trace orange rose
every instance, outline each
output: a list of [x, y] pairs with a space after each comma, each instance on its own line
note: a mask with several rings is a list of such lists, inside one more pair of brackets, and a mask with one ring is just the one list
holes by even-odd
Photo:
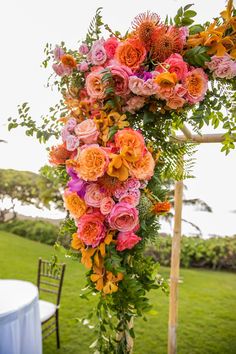
[[83, 199], [80, 198], [76, 192], [69, 192], [67, 189], [64, 194], [64, 201], [65, 207], [70, 213], [73, 217], [79, 219], [86, 211], [87, 207]]
[[175, 86], [175, 85], [178, 81], [178, 80], [177, 76], [175, 72], [170, 73], [168, 72], [163, 72], [156, 76], [155, 81], [161, 88], [167, 88]]
[[61, 61], [64, 65], [69, 67], [71, 68], [75, 68], [77, 64], [75, 59], [73, 58], [74, 57], [68, 54], [66, 54], [61, 57]]
[[144, 46], [139, 39], [138, 39], [132, 38], [134, 39], [128, 39], [125, 41], [119, 44], [116, 50], [116, 54], [115, 56], [117, 60], [121, 65], [125, 65], [133, 70], [137, 70], [145, 59], [146, 55], [146, 50]]
[[126, 128], [117, 132], [115, 135], [115, 142], [116, 146], [120, 148], [120, 150], [122, 157], [126, 160], [130, 162], [134, 162], [140, 160], [142, 157], [145, 151], [145, 143], [142, 135], [138, 132], [130, 128]]
[[155, 162], [150, 152], [148, 151], [141, 160], [129, 164], [129, 171], [132, 177], [134, 177], [140, 180], [150, 180], [154, 173], [155, 163]]
[[104, 175], [105, 172], [109, 161], [107, 153], [101, 148], [97, 145], [89, 145], [79, 152], [79, 154], [76, 161], [77, 163], [75, 169], [76, 171], [79, 175], [79, 177], [86, 181], [97, 181], [98, 178]]

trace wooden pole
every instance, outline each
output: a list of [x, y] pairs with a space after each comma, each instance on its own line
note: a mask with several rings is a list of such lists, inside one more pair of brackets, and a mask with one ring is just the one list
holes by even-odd
[[183, 190], [183, 181], [177, 181], [175, 187], [175, 195], [174, 206], [175, 210], [174, 223], [174, 230], [172, 242], [171, 266], [170, 281], [170, 287], [169, 310], [169, 314], [168, 337], [168, 354], [177, 354], [177, 326], [178, 304], [178, 284], [179, 276], [180, 254], [181, 232], [182, 206]]

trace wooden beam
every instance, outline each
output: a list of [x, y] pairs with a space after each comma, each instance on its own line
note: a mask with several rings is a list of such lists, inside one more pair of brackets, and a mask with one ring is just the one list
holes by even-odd
[[169, 314], [168, 337], [168, 354], [176, 354], [177, 350], [177, 329], [178, 307], [178, 287], [179, 275], [180, 255], [181, 233], [182, 208], [183, 188], [183, 181], [177, 181], [175, 187], [175, 197], [174, 206], [175, 210], [174, 221], [174, 231], [172, 241], [171, 265], [170, 282]]
[[[224, 141], [224, 133], [216, 134], [201, 134], [203, 135], [197, 134], [192, 134], [190, 130], [184, 125], [183, 126], [181, 129], [183, 133], [183, 135], [179, 135], [172, 137], [171, 136], [171, 141], [182, 143], [182, 142], [186, 142], [205, 143], [219, 143], [223, 141]], [[234, 141], [236, 141], [236, 137], [232, 137]]]

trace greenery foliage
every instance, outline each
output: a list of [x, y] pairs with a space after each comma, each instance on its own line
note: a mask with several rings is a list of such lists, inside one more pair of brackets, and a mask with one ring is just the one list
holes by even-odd
[[[181, 269], [180, 275], [183, 282], [179, 286], [178, 352], [182, 354], [220, 354], [224, 353], [235, 354], [236, 340], [235, 326], [236, 320], [236, 314], [234, 310], [236, 299], [236, 286], [235, 275], [229, 272], [192, 269]], [[88, 354], [93, 352], [92, 348], [88, 349], [88, 342], [94, 342], [95, 338], [94, 329], [94, 319], [96, 308], [97, 296], [91, 296], [88, 302], [79, 296], [84, 283], [84, 267], [79, 263], [56, 252], [59, 261], [67, 263], [61, 299], [60, 318], [61, 348], [57, 349], [55, 343], [55, 335], [49, 336], [43, 343], [43, 354]], [[12, 234], [0, 231], [0, 279], [18, 279], [32, 282], [36, 284], [38, 257], [50, 260], [55, 251], [51, 246], [34, 242]], [[152, 291], [147, 295], [153, 308], [145, 314], [147, 322], [140, 319], [135, 319], [135, 342], [133, 354], [163, 354], [167, 352], [168, 305], [169, 300], [167, 295], [160, 293], [158, 297], [156, 291]], [[161, 267], [159, 271], [167, 278], [169, 277], [169, 268]], [[93, 317], [89, 319], [87, 314], [94, 313]]]
[[[213, 237], [208, 239], [204, 239], [196, 237], [187, 237], [183, 236], [181, 242], [181, 254], [180, 258], [181, 266], [187, 268], [192, 267], [218, 269], [236, 270], [236, 236], [230, 237]], [[172, 238], [168, 236], [164, 237], [158, 237], [155, 246], [148, 247], [146, 253], [153, 258], [163, 266], [170, 266], [171, 256], [171, 250]]]
[[58, 237], [59, 227], [48, 222], [40, 220], [16, 220], [6, 223], [0, 224], [0, 230], [10, 232], [28, 239], [36, 241], [50, 245], [54, 245]]

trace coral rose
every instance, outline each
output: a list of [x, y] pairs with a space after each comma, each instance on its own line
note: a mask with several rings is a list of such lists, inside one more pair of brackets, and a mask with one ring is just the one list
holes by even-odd
[[105, 98], [105, 86], [102, 82], [102, 73], [96, 72], [98, 71], [93, 71], [87, 76], [86, 81], [86, 86], [87, 92], [88, 94], [91, 98], [100, 100]]
[[132, 162], [140, 160], [143, 155], [145, 151], [145, 144], [143, 136], [138, 132], [130, 128], [125, 128], [125, 129], [118, 131], [115, 135], [115, 143], [118, 148], [120, 148], [121, 154], [127, 161]]
[[49, 161], [52, 165], [56, 165], [65, 164], [66, 162], [66, 160], [70, 159], [72, 152], [67, 150], [66, 148], [66, 144], [64, 143], [57, 146], [53, 146], [50, 151], [49, 154]]
[[116, 247], [117, 251], [122, 251], [126, 249], [132, 249], [136, 244], [140, 242], [141, 238], [137, 236], [134, 232], [130, 231], [131, 232], [119, 232], [118, 236], [117, 241]]
[[80, 178], [84, 179], [86, 181], [96, 181], [99, 177], [103, 176], [106, 170], [108, 163], [109, 162], [107, 153], [101, 148], [97, 145], [91, 145], [85, 147], [81, 149], [76, 160], [77, 164], [75, 168], [75, 170], [78, 174]]
[[123, 202], [118, 202], [112, 209], [108, 219], [109, 224], [112, 229], [116, 229], [123, 232], [130, 231], [134, 230], [134, 229], [138, 224], [139, 219], [138, 218], [138, 210], [132, 206], [127, 203]]
[[104, 48], [105, 48], [108, 59], [112, 59], [114, 58], [116, 49], [119, 43], [116, 37], [111, 37], [107, 39], [104, 44]]
[[113, 207], [115, 204], [114, 200], [110, 197], [106, 197], [102, 199], [100, 205], [100, 210], [103, 215], [108, 215], [111, 211]]
[[118, 48], [117, 46], [115, 57], [120, 64], [127, 66], [133, 70], [138, 70], [141, 64], [142, 64], [146, 57], [146, 50], [144, 46], [139, 39], [134, 38], [132, 39], [128, 39], [123, 42], [119, 43]]
[[207, 90], [208, 84], [208, 78], [203, 69], [202, 68], [198, 68], [193, 70], [188, 73], [184, 82], [184, 86], [187, 90], [187, 94], [186, 97], [190, 103], [194, 104], [195, 103], [202, 101]]
[[70, 213], [74, 218], [79, 219], [86, 211], [87, 207], [83, 199], [79, 197], [77, 193], [75, 192], [70, 192], [69, 190], [65, 190], [63, 198], [64, 200], [65, 207]]
[[78, 237], [88, 246], [92, 246], [93, 248], [97, 246], [102, 242], [105, 237], [105, 235], [104, 216], [99, 212], [94, 212], [92, 213], [83, 215], [78, 222]]
[[87, 205], [97, 208], [99, 208], [101, 204], [102, 199], [106, 196], [106, 193], [101, 191], [101, 187], [98, 184], [94, 183], [93, 184], [89, 184], [86, 188], [84, 199]]
[[179, 54], [175, 53], [176, 54], [172, 54], [163, 64], [163, 66], [169, 65], [168, 66], [168, 70], [171, 74], [172, 72], [176, 73], [178, 80], [184, 80], [188, 72], [188, 68], [187, 64], [183, 61], [183, 57]]
[[155, 162], [150, 152], [148, 151], [143, 157], [141, 160], [129, 164], [129, 171], [132, 177], [134, 177], [140, 180], [150, 180], [154, 173], [155, 163]]
[[79, 139], [83, 141], [86, 144], [92, 144], [97, 142], [97, 139], [99, 134], [96, 124], [93, 119], [86, 119], [77, 125], [75, 129], [75, 133]]

